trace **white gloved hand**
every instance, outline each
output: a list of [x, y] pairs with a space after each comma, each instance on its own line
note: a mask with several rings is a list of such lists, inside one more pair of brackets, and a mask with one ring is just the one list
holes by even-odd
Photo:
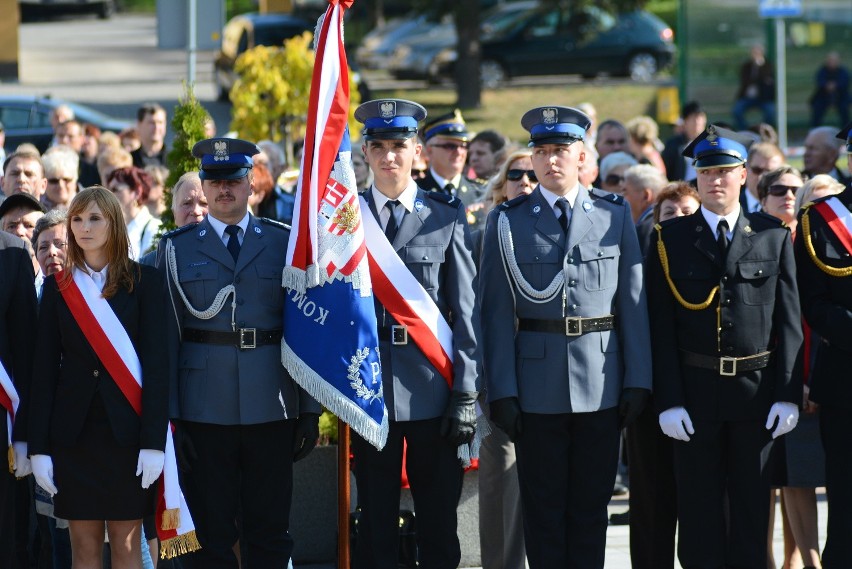
[[789, 402], [777, 402], [772, 405], [766, 423], [766, 429], [771, 429], [777, 418], [778, 424], [771, 437], [774, 439], [793, 430], [797, 426], [799, 415], [799, 410], [797, 405]]
[[15, 470], [14, 475], [18, 478], [22, 478], [32, 473], [32, 467], [30, 459], [28, 458], [27, 447], [27, 442], [14, 442], [13, 445], [15, 461]]
[[152, 483], [158, 479], [163, 470], [164, 464], [164, 452], [150, 449], [140, 449], [137, 465], [136, 476], [142, 475], [141, 485], [143, 489], [149, 488]]
[[52, 497], [58, 492], [53, 479], [53, 467], [52, 458], [48, 455], [31, 455], [31, 461], [32, 469], [36, 482]]
[[686, 442], [690, 441], [689, 435], [694, 434], [694, 429], [690, 417], [684, 407], [680, 406], [671, 408], [659, 414], [659, 424], [664, 434], [672, 438]]

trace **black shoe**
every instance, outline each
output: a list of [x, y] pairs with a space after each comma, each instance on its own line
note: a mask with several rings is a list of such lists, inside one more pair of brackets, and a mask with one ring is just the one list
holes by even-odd
[[610, 515], [609, 520], [609, 525], [629, 525], [629, 510], [621, 513], [614, 513]]

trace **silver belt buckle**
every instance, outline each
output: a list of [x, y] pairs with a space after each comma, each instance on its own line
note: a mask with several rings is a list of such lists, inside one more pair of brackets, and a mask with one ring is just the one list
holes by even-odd
[[735, 376], [737, 368], [737, 358], [731, 357], [720, 357], [720, 361], [719, 374], [723, 376]]
[[566, 336], [579, 336], [583, 334], [582, 318], [578, 317], [565, 317], [565, 326], [566, 324], [565, 332]]
[[239, 344], [240, 349], [252, 349], [256, 348], [256, 328], [240, 328], [239, 331], [240, 346]]
[[407, 326], [403, 325], [391, 325], [391, 341], [392, 345], [408, 345], [408, 335]]

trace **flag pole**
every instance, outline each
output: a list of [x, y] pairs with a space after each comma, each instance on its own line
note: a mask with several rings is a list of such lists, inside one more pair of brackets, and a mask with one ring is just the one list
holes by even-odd
[[350, 569], [350, 536], [349, 517], [351, 496], [350, 479], [350, 429], [348, 424], [338, 418], [338, 538], [337, 569]]

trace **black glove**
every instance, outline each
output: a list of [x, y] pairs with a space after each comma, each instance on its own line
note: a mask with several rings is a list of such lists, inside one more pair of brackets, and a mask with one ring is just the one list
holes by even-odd
[[619, 430], [627, 427], [636, 420], [645, 406], [651, 392], [647, 389], [641, 388], [625, 388], [622, 392], [619, 404]]
[[297, 420], [295, 432], [293, 452], [293, 461], [296, 462], [306, 457], [316, 446], [319, 436], [319, 428], [318, 426], [319, 414], [315, 413], [301, 413]]
[[191, 465], [197, 458], [197, 453], [193, 443], [182, 421], [174, 420], [172, 422], [175, 428], [173, 435], [173, 439], [178, 467], [185, 472], [189, 472], [192, 470]]
[[469, 443], [473, 440], [475, 431], [476, 417], [475, 404], [477, 392], [467, 392], [451, 391], [449, 400], [442, 419], [440, 434], [456, 446]]
[[489, 404], [491, 421], [506, 433], [511, 441], [515, 443], [522, 430], [521, 410], [517, 397], [510, 397], [493, 401]]

